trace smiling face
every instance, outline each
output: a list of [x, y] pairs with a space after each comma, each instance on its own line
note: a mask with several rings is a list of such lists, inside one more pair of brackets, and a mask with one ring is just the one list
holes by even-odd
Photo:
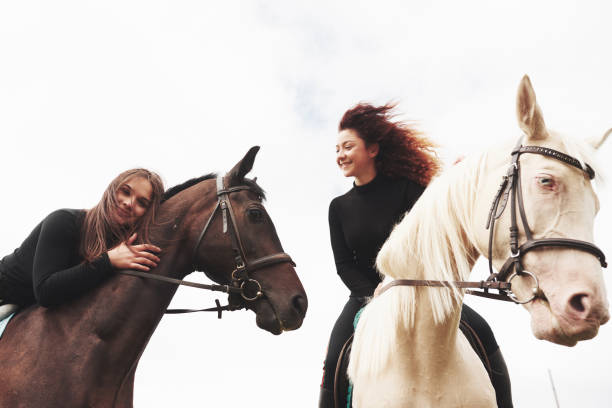
[[114, 221], [118, 224], [124, 226], [133, 226], [147, 211], [151, 202], [153, 191], [151, 183], [144, 177], [135, 176], [127, 180], [119, 186], [115, 194], [117, 205], [112, 215]]
[[376, 175], [376, 170], [375, 159], [379, 151], [379, 147], [376, 143], [368, 145], [364, 141], [354, 129], [343, 129], [338, 134], [336, 149], [336, 161], [342, 172], [345, 177], [354, 177], [357, 185], [365, 184], [373, 179]]

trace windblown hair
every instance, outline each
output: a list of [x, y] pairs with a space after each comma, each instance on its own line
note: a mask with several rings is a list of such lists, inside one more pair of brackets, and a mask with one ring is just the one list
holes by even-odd
[[[100, 202], [86, 213], [81, 232], [82, 236], [80, 250], [81, 256], [89, 263], [116, 245], [127, 240], [135, 231], [141, 229], [140, 240], [148, 243], [150, 227], [154, 221], [159, 208], [164, 191], [163, 183], [159, 175], [146, 169], [138, 168], [125, 171], [118, 175], [109, 185], [105, 191]], [[152, 187], [152, 194], [148, 209], [138, 222], [127, 227], [119, 225], [112, 219], [112, 213], [118, 206], [116, 195], [117, 190], [125, 183], [135, 177], [141, 177], [149, 181]]]
[[394, 116], [392, 112], [396, 105], [388, 104], [378, 107], [364, 103], [360, 103], [345, 112], [339, 124], [339, 130], [352, 129], [365, 141], [367, 146], [377, 142], [379, 146], [379, 152], [376, 158], [376, 171], [392, 178], [407, 178], [425, 187], [439, 171], [441, 167], [434, 150], [435, 144], [426, 138], [418, 131], [404, 122], [392, 120]]

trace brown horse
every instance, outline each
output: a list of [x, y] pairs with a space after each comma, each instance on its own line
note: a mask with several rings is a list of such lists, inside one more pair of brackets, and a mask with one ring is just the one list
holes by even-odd
[[[149, 279], [118, 274], [97, 290], [70, 303], [55, 308], [29, 307], [12, 318], [0, 342], [0, 407], [132, 407], [134, 375], [139, 359], [177, 289], [176, 285]], [[252, 167], [258, 148], [254, 147], [228, 174], [216, 181], [212, 175], [191, 180], [170, 190], [169, 198], [162, 204], [156, 225], [151, 232], [152, 242], [163, 248], [161, 262], [152, 272], [158, 276], [181, 279], [195, 270], [204, 270], [210, 278], [239, 292], [240, 285], [248, 289], [241, 293], [233, 293], [229, 298], [241, 299], [242, 305], [255, 312], [258, 327], [275, 334], [301, 327], [307, 308], [307, 297], [290, 259], [283, 251], [274, 227], [261, 202], [264, 193], [255, 182], [244, 177]]]

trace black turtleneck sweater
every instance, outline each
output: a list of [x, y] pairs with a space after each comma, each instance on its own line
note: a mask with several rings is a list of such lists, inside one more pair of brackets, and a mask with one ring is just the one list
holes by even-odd
[[84, 262], [79, 252], [82, 225], [86, 211], [61, 209], [53, 212], [37, 225], [20, 247], [11, 254], [0, 260], [0, 299], [5, 303], [13, 303], [25, 306], [35, 303], [45, 306], [55, 305], [68, 301], [97, 286], [110, 276], [114, 270], [106, 253], [91, 262]]
[[330, 234], [332, 247], [338, 275], [351, 292], [351, 296], [371, 296], [380, 280], [374, 265], [377, 254], [389, 235], [394, 225], [398, 223], [406, 212], [410, 210], [425, 189], [421, 185], [407, 179], [392, 179], [378, 174], [370, 183], [360, 186], [355, 186], [344, 195], [334, 198], [330, 204], [329, 213]]

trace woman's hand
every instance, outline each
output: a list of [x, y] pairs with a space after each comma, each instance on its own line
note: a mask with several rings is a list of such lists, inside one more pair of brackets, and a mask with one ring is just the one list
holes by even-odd
[[114, 248], [108, 251], [108, 256], [113, 267], [117, 269], [132, 269], [144, 271], [149, 271], [152, 267], [156, 267], [160, 259], [156, 255], [150, 252], [160, 253], [161, 249], [155, 245], [145, 244], [132, 245], [136, 238], [137, 234], [135, 232], [127, 241], [122, 243]]

